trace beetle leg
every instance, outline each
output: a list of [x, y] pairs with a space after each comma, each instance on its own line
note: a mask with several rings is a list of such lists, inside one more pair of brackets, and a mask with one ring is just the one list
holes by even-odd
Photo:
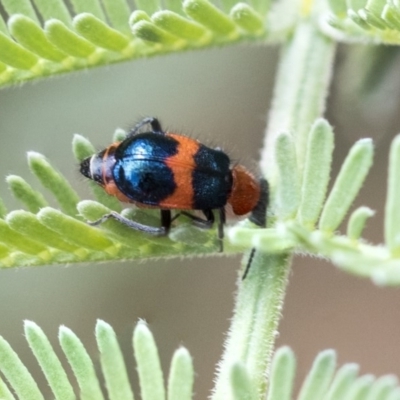
[[[256, 206], [251, 213], [249, 220], [255, 224], [261, 227], [266, 227], [267, 219], [267, 211], [269, 200], [269, 187], [267, 179], [260, 179], [261, 194], [258, 202]], [[248, 274], [255, 254], [256, 249], [252, 248], [250, 253], [244, 273], [243, 272], [242, 280], [244, 280]]]
[[226, 215], [225, 208], [220, 208], [219, 211], [219, 216], [220, 216], [218, 224], [218, 238], [220, 241], [220, 252], [223, 252], [223, 247], [224, 229], [224, 225], [226, 221]]
[[215, 219], [212, 210], [202, 210], [203, 214], [205, 215], [206, 219], [203, 219], [187, 212], [186, 211], [182, 211], [174, 216], [173, 220], [177, 219], [180, 215], [184, 215], [192, 220], [195, 226], [196, 226], [203, 229], [210, 229], [214, 223]]
[[[174, 216], [172, 220], [176, 219], [181, 215], [185, 215], [193, 221], [194, 225], [200, 228], [205, 229], [211, 229], [215, 221], [214, 214], [212, 210], [201, 210], [207, 219], [203, 219], [184, 211], [182, 211]], [[218, 224], [218, 238], [220, 241], [220, 252], [223, 252], [223, 239], [224, 235], [223, 226], [225, 223], [225, 208], [219, 209], [220, 218]]]
[[165, 235], [167, 235], [170, 230], [172, 221], [171, 215], [171, 211], [169, 210], [165, 210], [161, 209], [160, 211], [161, 215], [161, 227], [164, 228], [165, 232]]
[[[163, 225], [160, 227], [154, 227], [142, 224], [129, 219], [124, 217], [116, 212], [113, 211], [108, 214], [104, 215], [104, 216], [97, 220], [92, 222], [88, 222], [89, 225], [94, 226], [100, 225], [109, 219], [112, 218], [125, 225], [132, 229], [147, 233], [156, 236], [163, 236], [167, 235], [169, 229], [168, 224]], [[162, 222], [163, 224], [163, 219]]]
[[267, 219], [266, 221], [267, 215], [266, 216], [269, 199], [269, 188], [268, 183], [266, 179], [260, 179], [260, 190], [261, 188], [260, 198], [254, 209], [252, 211], [249, 220], [255, 224], [261, 227], [266, 227]]
[[244, 280], [248, 274], [250, 267], [252, 263], [253, 258], [255, 254], [256, 249], [254, 248], [252, 248], [249, 256], [245, 270], [242, 277], [242, 280]]
[[162, 131], [161, 125], [157, 118], [153, 117], [146, 117], [134, 126], [128, 134], [127, 137], [131, 137], [137, 134], [142, 127], [148, 123], [151, 127], [153, 133], [164, 134], [163, 129]]

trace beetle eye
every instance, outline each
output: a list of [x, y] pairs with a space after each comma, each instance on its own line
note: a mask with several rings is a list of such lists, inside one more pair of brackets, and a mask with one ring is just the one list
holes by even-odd
[[80, 173], [84, 176], [90, 179], [92, 179], [92, 177], [90, 167], [91, 157], [89, 157], [85, 159], [80, 163]]

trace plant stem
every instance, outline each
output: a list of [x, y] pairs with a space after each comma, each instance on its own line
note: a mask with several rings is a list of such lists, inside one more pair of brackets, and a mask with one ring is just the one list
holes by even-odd
[[316, 119], [322, 115], [325, 109], [325, 101], [327, 97], [335, 48], [334, 44], [331, 40], [320, 33], [314, 25], [314, 19], [310, 18], [299, 23], [293, 36], [282, 48], [268, 125], [260, 163], [263, 174], [267, 177], [272, 188], [276, 186], [276, 179], [275, 142], [278, 135], [283, 132], [291, 133], [294, 137], [296, 147], [299, 176], [303, 172], [308, 136], [312, 125]]
[[220, 364], [215, 391], [211, 400], [225, 400], [230, 397], [230, 369], [234, 363], [240, 361], [246, 368], [252, 383], [252, 387], [256, 389], [260, 396], [266, 392], [265, 372], [269, 366], [274, 346], [276, 332], [280, 317], [280, 313], [288, 280], [288, 273], [290, 269], [291, 258], [288, 254], [273, 255], [257, 252], [254, 257], [249, 274], [239, 287], [232, 323], [225, 345], [225, 351]]
[[[282, 132], [292, 133], [296, 149], [297, 164], [300, 177], [303, 171], [308, 136], [314, 120], [322, 115], [325, 105], [335, 47], [332, 41], [322, 35], [316, 28], [311, 17], [299, 23], [291, 39], [283, 46], [265, 140], [265, 146], [262, 154], [261, 167], [264, 174], [269, 180], [273, 196], [276, 185], [277, 170], [274, 152], [276, 138]], [[291, 254], [264, 254], [257, 252], [254, 257], [250, 272], [244, 281], [240, 281], [231, 327], [226, 341], [224, 353], [218, 368], [215, 390], [211, 400], [224, 400], [231, 397], [230, 386], [231, 368], [239, 363], [245, 366], [248, 374], [260, 399], [265, 398], [268, 383], [266, 379], [269, 369], [291, 264]], [[276, 209], [273, 203], [270, 209], [275, 215]]]

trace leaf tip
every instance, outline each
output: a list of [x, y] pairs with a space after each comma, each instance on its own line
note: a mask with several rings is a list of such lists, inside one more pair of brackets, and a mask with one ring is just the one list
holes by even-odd
[[364, 146], [372, 149], [374, 145], [372, 138], [361, 138], [355, 143], [358, 144], [360, 146]]
[[113, 329], [112, 328], [111, 325], [104, 321], [105, 320], [97, 319], [95, 328], [96, 334], [104, 333], [109, 331]]
[[7, 23], [9, 28], [12, 29], [13, 25], [20, 23], [20, 22], [28, 20], [34, 22], [33, 20], [32, 20], [28, 17], [24, 15], [19, 13], [14, 13], [16, 14], [13, 14], [8, 18]]
[[32, 151], [28, 151], [27, 154], [27, 158], [29, 163], [36, 162], [46, 161], [46, 157], [42, 154], [38, 152]]
[[60, 325], [58, 335], [60, 340], [62, 340], [68, 337], [73, 336], [74, 336], [73, 332], [71, 329], [64, 325]]
[[34, 329], [38, 327], [38, 325], [34, 322], [30, 320], [25, 320], [23, 321], [25, 330], [28, 329]]

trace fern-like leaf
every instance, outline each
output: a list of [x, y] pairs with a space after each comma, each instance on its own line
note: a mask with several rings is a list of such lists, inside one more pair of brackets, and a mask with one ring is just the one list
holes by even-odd
[[[258, 40], [280, 35], [269, 28], [267, 18], [269, 7], [257, 1], [253, 7], [248, 4], [232, 1], [224, 3], [221, 9], [211, 1], [203, 0], [167, 1], [164, 9], [161, 1], [148, 2], [136, 0], [136, 10], [132, 10], [126, 1], [95, 0], [82, 2], [72, 1], [72, 10], [61, 0], [51, 2], [35, 1], [35, 9], [29, 1], [15, 1], [3, 0], [2, 3], [8, 15], [6, 23], [0, 16], [0, 86], [65, 72], [180, 50], [193, 49], [231, 43], [244, 40]], [[287, 25], [282, 31], [281, 36], [288, 32], [289, 28]]]
[[299, 202], [293, 192], [299, 183], [298, 168], [290, 166], [287, 156], [289, 143], [291, 137], [284, 134], [279, 137], [277, 143], [277, 160], [280, 179], [282, 183], [278, 184], [276, 198], [277, 206], [275, 226], [264, 230], [254, 230], [244, 227], [233, 227], [229, 233], [232, 243], [255, 247], [266, 252], [296, 251], [329, 258], [341, 268], [356, 275], [367, 277], [382, 285], [398, 285], [400, 281], [400, 260], [398, 252], [398, 226], [396, 222], [399, 214], [398, 207], [399, 165], [399, 137], [394, 138], [389, 163], [389, 179], [385, 221], [386, 245], [373, 247], [361, 238], [362, 231], [368, 218], [373, 215], [373, 211], [365, 207], [355, 210], [349, 220], [347, 229], [348, 235], [338, 235], [336, 231], [348, 212], [371, 166], [373, 150], [372, 143], [369, 139], [361, 139], [352, 147], [324, 204], [323, 200], [328, 183], [333, 145], [332, 129], [325, 121], [321, 120], [316, 122], [310, 133], [300, 203], [300, 207], [296, 206]]
[[[111, 211], [121, 212], [121, 203], [114, 198], [108, 195], [97, 185], [92, 185], [93, 192], [98, 201], [81, 200], [73, 188], [59, 172], [54, 169], [46, 158], [40, 154], [29, 152], [28, 159], [30, 169], [57, 202], [60, 209], [51, 208], [42, 194], [36, 191], [21, 177], [10, 175], [7, 181], [14, 196], [23, 204], [26, 209], [11, 211], [0, 220], [0, 267], [28, 266], [58, 263], [69, 263], [73, 262], [146, 258], [205, 254], [218, 252], [218, 242], [215, 230], [208, 231], [196, 228], [184, 217], [167, 237], [155, 238], [133, 230], [113, 220], [109, 220], [102, 224], [101, 228], [90, 226], [85, 222], [97, 220]], [[141, 223], [156, 226], [159, 222], [159, 210], [144, 210], [128, 208], [122, 212], [126, 217], [134, 219]], [[75, 135], [73, 142], [74, 153], [79, 161], [93, 153], [93, 146], [81, 136]], [[240, 250], [226, 243], [225, 250], [228, 254]], [[123, 135], [119, 129], [115, 135]]]
[[[119, 399], [132, 400], [136, 399], [129, 380], [131, 373], [127, 371], [121, 352], [117, 337], [112, 327], [104, 321], [99, 320], [96, 325], [95, 335], [100, 356], [101, 378], [95, 373], [96, 365], [92, 360], [79, 338], [69, 329], [62, 326], [59, 331], [59, 342], [65, 356], [72, 368], [72, 375], [67, 373], [44, 332], [38, 325], [30, 321], [25, 321], [25, 335], [31, 349], [46, 378], [55, 400], [92, 399], [105, 399], [100, 388], [104, 380], [106, 391], [106, 398], [113, 400]], [[346, 364], [336, 370], [336, 353], [332, 350], [325, 350], [318, 354], [297, 395], [293, 394], [296, 365], [295, 355], [289, 347], [282, 347], [275, 352], [271, 368], [267, 400], [318, 400], [322, 399], [331, 400], [362, 398], [368, 400], [388, 399], [397, 400], [400, 389], [396, 376], [388, 375], [376, 379], [371, 375], [358, 376], [359, 367], [355, 364]], [[144, 322], [140, 320], [135, 329], [133, 335], [133, 344], [142, 398], [158, 400], [165, 400], [167, 392], [169, 400], [189, 400], [193, 398], [194, 373], [192, 360], [188, 351], [182, 347], [175, 351], [173, 356], [167, 384], [164, 384], [157, 347], [152, 334]], [[0, 398], [7, 400], [14, 400], [13, 392], [21, 398], [44, 400], [42, 392], [23, 363], [5, 339], [0, 337], [0, 370], [7, 381], [0, 380]], [[259, 398], [247, 367], [237, 363], [230, 368], [230, 382], [231, 392], [224, 400], [255, 400]]]
[[400, 7], [398, 2], [389, 0], [374, 0], [354, 2], [347, 2], [344, 0], [330, 0], [331, 13], [324, 15], [321, 19], [321, 26], [325, 33], [334, 37], [338, 40], [353, 42], [357, 41], [362, 42], [393, 44], [400, 44]]
[[[389, 162], [389, 180], [385, 222], [386, 246], [375, 246], [367, 243], [362, 238], [362, 230], [373, 211], [363, 206], [352, 213], [348, 222], [346, 236], [335, 232], [343, 222], [372, 164], [373, 147], [370, 140], [362, 139], [352, 147], [329, 194], [325, 200], [332, 160], [333, 138], [332, 127], [324, 120], [318, 120], [310, 130], [303, 176], [299, 174], [295, 144], [290, 134], [282, 134], [276, 141], [276, 156], [278, 171], [278, 179], [271, 207], [274, 214], [268, 229], [257, 229], [246, 223], [240, 223], [229, 231], [230, 242], [225, 240], [225, 252], [230, 253], [253, 247], [272, 254], [291, 252], [307, 253], [329, 258], [340, 267], [351, 273], [370, 278], [382, 285], [400, 285], [399, 236], [397, 220], [398, 211], [399, 153], [399, 138], [394, 139]], [[10, 211], [0, 223], [0, 265], [4, 267], [58, 263], [192, 255], [215, 253], [218, 248], [215, 230], [205, 231], [195, 227], [189, 222], [179, 221], [167, 237], [154, 238], [129, 228], [114, 220], [108, 220], [99, 227], [90, 226], [85, 221], [95, 221], [111, 211], [121, 212], [125, 216], [147, 225], [157, 225], [159, 217], [157, 210], [126, 209], [121, 211], [121, 205], [96, 185], [92, 185], [97, 201], [80, 199], [70, 184], [50, 164], [42, 155], [30, 152], [28, 156], [29, 164], [34, 174], [59, 203], [60, 210], [49, 207], [45, 197], [37, 192], [21, 177], [9, 176], [7, 180], [15, 197], [23, 203], [28, 210]], [[91, 153], [94, 147], [83, 137], [76, 135], [73, 142], [74, 152], [79, 161]]]

